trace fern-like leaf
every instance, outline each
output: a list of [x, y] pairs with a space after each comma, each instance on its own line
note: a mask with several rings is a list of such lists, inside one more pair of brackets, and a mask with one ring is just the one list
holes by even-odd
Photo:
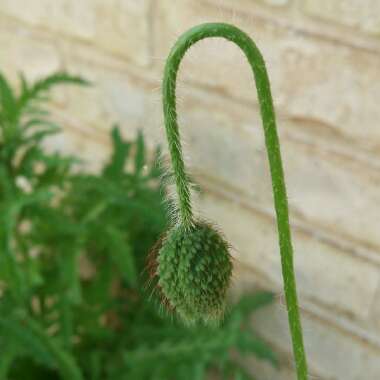
[[22, 92], [19, 98], [17, 103], [19, 115], [29, 103], [35, 100], [43, 100], [39, 97], [57, 85], [62, 84], [89, 85], [90, 83], [84, 79], [78, 76], [74, 76], [69, 74], [65, 72], [58, 72], [43, 78], [34, 83], [31, 87], [26, 83], [25, 79], [22, 79]]

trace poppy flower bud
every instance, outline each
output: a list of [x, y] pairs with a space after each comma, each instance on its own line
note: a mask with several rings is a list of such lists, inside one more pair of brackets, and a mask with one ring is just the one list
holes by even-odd
[[226, 293], [229, 286], [232, 272], [232, 264], [228, 244], [217, 230], [206, 222], [197, 222], [189, 228], [185, 228], [181, 225], [174, 227], [169, 231], [158, 252], [157, 259], [157, 269], [158, 285], [162, 292], [166, 302], [187, 324], [193, 324], [202, 321], [207, 324], [217, 324], [224, 314]]

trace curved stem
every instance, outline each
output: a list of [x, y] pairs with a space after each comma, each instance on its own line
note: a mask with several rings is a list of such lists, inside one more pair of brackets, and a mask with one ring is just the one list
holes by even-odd
[[257, 90], [264, 130], [266, 147], [269, 160], [277, 222], [285, 294], [294, 355], [298, 380], [307, 380], [307, 366], [297, 297], [293, 258], [293, 252], [289, 222], [288, 206], [279, 141], [276, 126], [275, 116], [269, 81], [263, 58], [260, 52], [250, 37], [239, 29], [231, 25], [222, 23], [208, 23], [191, 28], [180, 37], [172, 49], [166, 63], [163, 82], [163, 106], [165, 126], [179, 201], [179, 211], [182, 224], [187, 227], [192, 224], [193, 216], [191, 207], [189, 183], [185, 170], [176, 113], [176, 80], [181, 60], [189, 48], [198, 41], [210, 37], [222, 37], [233, 42], [243, 50], [253, 71]]

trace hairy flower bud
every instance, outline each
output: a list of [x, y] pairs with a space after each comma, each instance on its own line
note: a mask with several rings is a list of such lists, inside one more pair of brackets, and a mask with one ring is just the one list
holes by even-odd
[[204, 222], [197, 222], [190, 228], [185, 228], [181, 225], [173, 228], [169, 231], [158, 252], [157, 259], [156, 275], [158, 276], [158, 285], [168, 305], [177, 312], [182, 319], [189, 325], [201, 321], [208, 324], [215, 324], [220, 320], [224, 313], [226, 293], [230, 283], [232, 268], [232, 264], [227, 242], [223, 238], [211, 225]]

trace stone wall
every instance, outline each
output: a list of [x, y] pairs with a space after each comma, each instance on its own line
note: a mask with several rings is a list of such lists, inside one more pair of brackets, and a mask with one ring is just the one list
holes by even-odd
[[[164, 142], [160, 101], [160, 81], [165, 57], [178, 35], [192, 25], [206, 21], [223, 21], [236, 23], [254, 38], [266, 59], [273, 90], [288, 186], [295, 251], [295, 259], [307, 350], [314, 379], [375, 380], [380, 379], [380, 123], [380, 1], [376, 0], [223, 0], [27, 0], [0, 0], [0, 70], [14, 81], [21, 70], [31, 79], [61, 69], [84, 76], [95, 83], [90, 89], [65, 88], [54, 95], [54, 112], [65, 127], [63, 136], [50, 142], [52, 146], [79, 153], [95, 168], [109, 153], [108, 132], [113, 122], [120, 123], [126, 136], [133, 136], [137, 129], [143, 129], [151, 146]], [[258, 313], [252, 320], [260, 334], [272, 344], [280, 354], [283, 367], [279, 373], [256, 361], [247, 364], [265, 380], [294, 379], [284, 302], [270, 181], [256, 94], [252, 76], [241, 52], [230, 43], [217, 39], [197, 44], [185, 59], [179, 78], [179, 115], [189, 166], [205, 192], [196, 200], [198, 212], [219, 223], [232, 243], [237, 261], [235, 284], [239, 290], [257, 286], [273, 289], [278, 295], [276, 304]]]

